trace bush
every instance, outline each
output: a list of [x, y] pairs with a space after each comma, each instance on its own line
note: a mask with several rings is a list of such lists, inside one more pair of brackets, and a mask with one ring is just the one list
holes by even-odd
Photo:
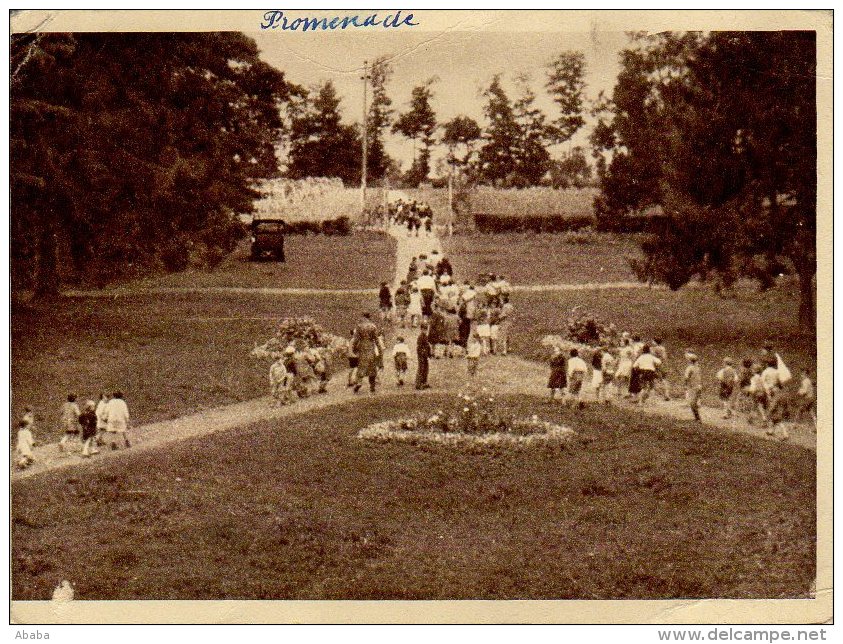
[[285, 234], [292, 235], [323, 234], [328, 236], [335, 235], [345, 236], [351, 234], [352, 228], [350, 219], [346, 216], [341, 216], [334, 219], [328, 219], [321, 221], [296, 221], [287, 223], [285, 229]]
[[340, 235], [345, 236], [350, 234], [352, 229], [350, 219], [346, 216], [337, 217], [339, 218], [326, 220], [321, 223], [321, 232], [326, 235]]
[[597, 222], [592, 215], [551, 215], [547, 216], [537, 215], [494, 215], [482, 213], [475, 213], [473, 217], [475, 226], [480, 232], [489, 233], [520, 232], [539, 232], [554, 233], [576, 231], [585, 228], [593, 228]]

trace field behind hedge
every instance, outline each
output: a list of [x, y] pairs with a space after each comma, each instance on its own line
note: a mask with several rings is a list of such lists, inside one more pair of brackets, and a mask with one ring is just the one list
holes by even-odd
[[471, 194], [472, 212], [503, 216], [550, 216], [593, 217], [593, 199], [599, 192], [596, 188], [568, 189], [555, 189], [547, 187], [532, 187], [521, 189], [499, 189], [486, 186], [478, 186]]
[[[345, 187], [340, 179], [316, 178], [299, 180], [283, 179], [266, 180], [257, 188], [264, 196], [255, 202], [255, 217], [283, 219], [288, 222], [319, 222], [346, 216], [353, 222], [361, 219], [361, 193], [358, 187]], [[383, 203], [383, 193], [378, 187], [367, 190], [367, 208], [373, 208]]]
[[[461, 219], [458, 215], [456, 224], [471, 224], [470, 213], [482, 213], [497, 216], [563, 216], [583, 218], [593, 218], [593, 200], [599, 191], [593, 188], [559, 190], [547, 187], [533, 187], [521, 189], [504, 189], [487, 186], [477, 186], [468, 192], [469, 213], [464, 213]], [[447, 188], [420, 188], [404, 190], [411, 198], [428, 203], [434, 211], [435, 223], [447, 224], [448, 193]]]

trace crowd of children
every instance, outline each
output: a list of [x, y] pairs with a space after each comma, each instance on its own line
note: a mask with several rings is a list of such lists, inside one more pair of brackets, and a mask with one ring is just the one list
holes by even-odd
[[433, 214], [431, 208], [427, 203], [414, 200], [404, 201], [403, 199], [399, 199], [389, 204], [387, 212], [388, 218], [388, 223], [402, 226], [406, 226], [408, 236], [414, 236], [419, 237], [422, 229], [425, 231], [425, 236], [431, 237], [433, 233]]
[[[110, 440], [112, 450], [118, 449], [118, 440], [126, 448], [132, 447], [128, 435], [130, 427], [130, 416], [127, 404], [121, 391], [116, 391], [110, 396], [102, 392], [97, 401], [87, 399], [80, 408], [75, 394], [69, 394], [59, 410], [59, 427], [62, 433], [58, 446], [60, 451], [65, 452], [80, 450], [82, 457], [90, 457], [99, 453], [98, 447], [105, 445]], [[16, 466], [20, 469], [26, 469], [34, 463], [35, 430], [36, 416], [32, 408], [26, 407], [18, 423], [16, 450]]]
[[[510, 330], [515, 311], [510, 299], [511, 285], [502, 275], [482, 274], [475, 284], [469, 281], [456, 282], [450, 261], [436, 250], [412, 258], [406, 276], [393, 293], [385, 282], [381, 284], [379, 295], [380, 318], [383, 323], [393, 323], [399, 328], [420, 328], [428, 348], [417, 352], [425, 369], [427, 358], [449, 358], [464, 356], [468, 359], [468, 375], [475, 376], [480, 356], [494, 354], [507, 355]], [[426, 377], [416, 384], [422, 389], [426, 383]]]
[[330, 368], [330, 362], [326, 357], [324, 348], [309, 348], [293, 342], [288, 345], [272, 364], [269, 371], [270, 391], [275, 404], [281, 406], [289, 404], [299, 399], [304, 399], [316, 394], [325, 393], [331, 377]]
[[[816, 424], [814, 385], [808, 373], [802, 370], [798, 390], [787, 395], [786, 387], [793, 378], [780, 356], [767, 344], [758, 360], [744, 359], [740, 369], [735, 368], [735, 361], [729, 357], [724, 358], [722, 367], [714, 376], [725, 419], [732, 418], [739, 412], [747, 414], [749, 422], [762, 424], [770, 433], [785, 421], [809, 418]], [[644, 343], [641, 337], [623, 333], [618, 347], [601, 346], [590, 350], [591, 385], [596, 402], [609, 402], [612, 396], [644, 405], [654, 392], [668, 401], [672, 399], [666, 349], [660, 337]], [[589, 364], [583, 359], [583, 349], [572, 348], [567, 351], [553, 344], [548, 385], [551, 401], [559, 395], [565, 401], [584, 406], [583, 385], [588, 379]], [[690, 349], [685, 352], [686, 365], [682, 374], [685, 398], [694, 419], [700, 421], [700, 404], [704, 383], [697, 355]]]

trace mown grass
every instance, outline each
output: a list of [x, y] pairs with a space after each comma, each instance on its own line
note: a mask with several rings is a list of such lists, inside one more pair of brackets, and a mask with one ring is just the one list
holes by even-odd
[[172, 294], [123, 296], [112, 298], [66, 298], [44, 306], [16, 306], [12, 312], [12, 411], [15, 418], [30, 404], [40, 417], [35, 438], [46, 441], [59, 437], [58, 411], [68, 392], [93, 399], [99, 391], [123, 390], [136, 424], [172, 418], [213, 406], [247, 400], [267, 393], [267, 365], [247, 355], [251, 349], [271, 336], [280, 318], [296, 315], [311, 315], [330, 332], [348, 337], [363, 308], [373, 309], [377, 303], [374, 295], [292, 296]]
[[213, 270], [186, 271], [139, 281], [137, 285], [144, 287], [180, 287], [195, 288], [214, 287], [352, 289], [377, 288], [382, 281], [391, 281], [394, 274], [395, 240], [386, 234], [369, 231], [356, 231], [350, 236], [288, 235], [285, 240], [286, 263], [267, 261], [251, 262], [249, 256], [250, 245], [248, 239], [241, 243], [235, 251]]
[[354, 437], [357, 430], [370, 423], [443, 404], [439, 397], [397, 396], [336, 407], [185, 442], [164, 451], [122, 455], [84, 468], [59, 471], [12, 484], [12, 599], [46, 599], [62, 578], [74, 583], [77, 599], [560, 599], [752, 597], [805, 597], [815, 573], [815, 454], [803, 449], [613, 409], [562, 410], [526, 396], [510, 400], [519, 413], [571, 425], [582, 438], [570, 447], [462, 451], [444, 446], [366, 443]]
[[500, 234], [474, 233], [443, 238], [444, 251], [449, 257], [458, 275], [473, 279], [481, 273], [503, 273], [512, 284], [601, 283], [619, 281], [636, 281], [635, 277], [626, 258], [640, 256], [640, 249], [634, 237], [596, 233], [588, 239], [596, 239], [596, 243], [583, 244], [571, 243], [572, 237], [561, 234], [504, 233]]
[[770, 342], [783, 357], [796, 378], [799, 369], [806, 368], [816, 376], [816, 343], [811, 331], [800, 329], [796, 323], [799, 297], [795, 284], [785, 284], [763, 293], [749, 285], [740, 286], [722, 297], [706, 286], [687, 287], [678, 291], [641, 289], [614, 289], [565, 292], [518, 293], [513, 296], [518, 315], [514, 323], [511, 345], [514, 352], [531, 359], [546, 361], [549, 357], [548, 350], [540, 345], [541, 338], [548, 334], [559, 334], [564, 331], [566, 319], [575, 305], [581, 307], [607, 323], [615, 323], [621, 330], [640, 335], [645, 341], [659, 336], [665, 341], [669, 356], [669, 371], [675, 386], [679, 392], [685, 364], [684, 350], [691, 347], [699, 357], [703, 374], [704, 398], [708, 404], [718, 404], [715, 375], [726, 355], [739, 360], [745, 357], [756, 359], [765, 343]]

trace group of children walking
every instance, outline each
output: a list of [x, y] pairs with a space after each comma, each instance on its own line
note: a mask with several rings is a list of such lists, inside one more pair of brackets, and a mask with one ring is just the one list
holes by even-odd
[[[552, 348], [548, 385], [551, 401], [560, 396], [565, 401], [584, 406], [584, 388], [591, 368], [591, 386], [596, 402], [610, 402], [613, 389], [615, 398], [628, 400], [643, 405], [653, 393], [661, 394], [667, 402], [672, 399], [667, 363], [667, 351], [659, 337], [648, 343], [624, 333], [618, 347], [603, 346], [593, 349], [570, 348], [567, 352], [557, 345]], [[782, 359], [767, 345], [759, 360], [744, 359], [740, 369], [735, 368], [735, 361], [729, 357], [724, 358], [722, 367], [714, 377], [723, 409], [723, 419], [733, 418], [739, 411], [747, 414], [751, 423], [756, 419], [773, 435], [773, 427], [787, 420], [796, 420], [809, 416], [816, 425], [814, 385], [808, 373], [802, 370], [798, 391], [793, 396], [786, 396], [785, 387], [792, 378]], [[698, 357], [692, 350], [685, 350], [686, 365], [682, 374], [686, 401], [694, 419], [700, 423], [700, 404], [704, 383]]]
[[414, 200], [406, 201], [399, 199], [389, 204], [387, 213], [390, 223], [406, 226], [408, 236], [420, 236], [420, 232], [423, 228], [426, 236], [431, 237], [433, 233], [433, 214], [431, 208], [427, 203]]
[[[467, 373], [474, 377], [481, 356], [493, 354], [506, 355], [508, 351], [508, 341], [515, 310], [510, 300], [511, 286], [502, 275], [486, 274], [480, 275], [476, 286], [467, 280], [459, 284], [454, 279], [453, 269], [448, 259], [435, 251], [412, 258], [406, 275], [393, 294], [386, 283], [381, 284], [379, 295], [380, 318], [383, 323], [393, 323], [399, 328], [421, 328], [421, 340], [428, 348], [416, 348], [424, 372], [429, 358], [449, 358], [464, 355], [468, 361]], [[400, 387], [406, 370], [401, 357], [396, 365]], [[398, 355], [404, 355], [405, 340], [398, 338]], [[422, 378], [421, 387], [426, 383], [426, 378]]]
[[[81, 449], [81, 456], [87, 458], [99, 453], [98, 447], [104, 445], [109, 438], [113, 450], [118, 449], [118, 438], [125, 448], [132, 447], [129, 439], [130, 417], [128, 407], [121, 391], [116, 391], [110, 396], [102, 392], [97, 401], [91, 400], [84, 401], [81, 409], [75, 394], [69, 394], [59, 411], [59, 423], [62, 434], [58, 447], [62, 453]], [[18, 425], [16, 451], [16, 464], [19, 469], [26, 469], [34, 463], [35, 429], [36, 416], [32, 408], [26, 407]]]

